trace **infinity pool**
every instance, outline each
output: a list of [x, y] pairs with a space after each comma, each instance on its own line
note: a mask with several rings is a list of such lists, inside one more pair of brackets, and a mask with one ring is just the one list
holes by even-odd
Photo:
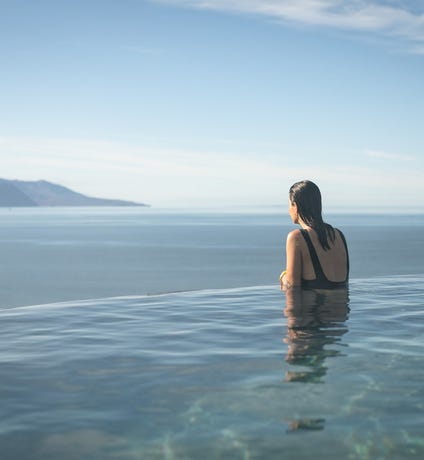
[[350, 291], [323, 292], [301, 291], [286, 295], [273, 286], [187, 292], [145, 297], [128, 297], [5, 309], [0, 311], [2, 330], [0, 337], [0, 446], [2, 459], [40, 459], [293, 459], [414, 459], [424, 457], [424, 276], [413, 277], [381, 278], [351, 281]]

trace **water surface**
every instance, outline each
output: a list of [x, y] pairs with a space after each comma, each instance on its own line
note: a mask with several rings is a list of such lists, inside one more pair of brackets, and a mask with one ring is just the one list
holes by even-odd
[[139, 297], [129, 297], [6, 309], [1, 310], [0, 360], [2, 373], [0, 384], [0, 443], [3, 459], [165, 459], [316, 459], [415, 459], [424, 456], [424, 369], [422, 362], [424, 347], [424, 276], [353, 280], [349, 292], [299, 292], [287, 297], [275, 286], [191, 292]]
[[[152, 294], [176, 291], [241, 287], [275, 284], [285, 263], [285, 240], [287, 233], [295, 227], [290, 221], [285, 208], [278, 212], [192, 212], [160, 211], [147, 208], [29, 208], [9, 210], [0, 208], [0, 308], [104, 297]], [[424, 245], [424, 215], [339, 215], [329, 215], [327, 220], [345, 233], [350, 250], [352, 278], [419, 274], [423, 273]]]

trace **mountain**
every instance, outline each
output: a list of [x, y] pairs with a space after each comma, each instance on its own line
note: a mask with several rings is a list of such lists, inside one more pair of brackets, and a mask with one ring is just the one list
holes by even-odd
[[90, 197], [74, 191], [63, 186], [42, 180], [38, 181], [24, 181], [0, 179], [0, 207], [63, 206], [149, 206], [145, 204], [121, 200], [106, 199]]
[[19, 189], [12, 184], [11, 181], [0, 179], [0, 206], [3, 207], [34, 206], [38, 206], [35, 202]]

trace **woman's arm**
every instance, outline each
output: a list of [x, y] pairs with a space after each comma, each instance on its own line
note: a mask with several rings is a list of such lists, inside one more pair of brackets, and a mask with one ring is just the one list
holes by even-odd
[[280, 283], [282, 289], [287, 288], [294, 286], [298, 286], [301, 284], [302, 262], [300, 243], [301, 234], [299, 230], [294, 230], [288, 234], [286, 244], [286, 269], [280, 276]]

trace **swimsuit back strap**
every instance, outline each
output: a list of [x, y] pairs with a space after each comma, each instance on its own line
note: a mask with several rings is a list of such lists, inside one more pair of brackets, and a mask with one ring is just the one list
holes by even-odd
[[339, 233], [344, 245], [346, 253], [347, 269], [347, 274], [346, 279], [348, 278], [349, 274], [350, 265], [349, 260], [349, 254], [347, 245], [346, 240], [344, 235], [341, 231], [337, 229], [337, 230]]
[[307, 244], [309, 251], [311, 259], [315, 273], [316, 279], [322, 279], [322, 278], [326, 279], [322, 267], [320, 263], [314, 246], [308, 233], [306, 229], [300, 229], [301, 232]]

